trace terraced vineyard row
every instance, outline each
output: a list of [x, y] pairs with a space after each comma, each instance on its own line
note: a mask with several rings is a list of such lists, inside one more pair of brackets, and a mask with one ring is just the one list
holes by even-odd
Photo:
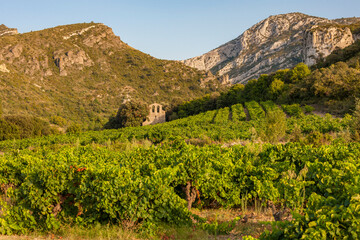
[[[185, 139], [208, 139], [212, 141], [230, 141], [234, 139], [250, 139], [252, 135], [249, 129], [254, 128], [258, 133], [263, 131], [263, 123], [266, 115], [263, 108], [267, 111], [281, 111], [274, 103], [270, 102], [261, 103], [262, 107], [256, 102], [249, 102], [244, 105], [247, 107], [250, 117], [250, 121], [246, 121], [246, 116], [243, 105], [239, 104], [234, 105], [230, 108], [226, 108], [215, 110], [157, 125], [140, 127], [133, 127], [115, 130], [93, 131], [77, 134], [56, 135], [45, 137], [31, 139], [13, 140], [4, 141], [0, 142], [0, 151], [5, 151], [13, 149], [23, 149], [31, 147], [34, 148], [56, 144], [60, 145], [67, 144], [87, 145], [93, 143], [95, 144], [108, 145], [110, 141], [116, 145], [134, 140], [139, 140], [148, 139], [154, 143], [158, 143], [168, 139], [178, 138]], [[318, 131], [322, 133], [337, 132], [342, 131], [350, 126], [351, 118], [350, 116], [343, 118], [334, 118], [330, 115], [324, 117], [303, 114], [299, 117], [296, 116], [287, 118], [287, 133], [290, 134], [293, 130], [295, 125], [299, 126], [305, 135], [314, 131]]]

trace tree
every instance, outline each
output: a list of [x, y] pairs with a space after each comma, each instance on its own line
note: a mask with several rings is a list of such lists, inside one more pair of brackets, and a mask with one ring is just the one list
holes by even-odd
[[298, 63], [292, 70], [290, 74], [290, 80], [293, 84], [294, 83], [298, 82], [304, 79], [309, 75], [310, 75], [311, 72], [307, 65], [303, 63]]
[[130, 127], [141, 126], [144, 121], [146, 120], [146, 116], [148, 115], [148, 109], [147, 105], [141, 102], [137, 101], [128, 101], [120, 106], [118, 111], [115, 117], [110, 117], [109, 122], [103, 127], [109, 129], [114, 129], [126, 127]]
[[279, 79], [275, 78], [274, 79], [270, 85], [269, 90], [270, 97], [272, 100], [276, 100], [281, 93], [284, 88], [284, 82]]

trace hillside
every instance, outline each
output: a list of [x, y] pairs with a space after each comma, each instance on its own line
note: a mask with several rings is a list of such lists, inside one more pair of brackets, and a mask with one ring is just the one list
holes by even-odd
[[218, 74], [233, 83], [245, 83], [251, 79], [257, 78], [262, 74], [267, 74], [280, 69], [291, 68], [302, 61], [309, 66], [315, 64], [318, 60], [327, 56], [336, 49], [345, 47], [350, 45], [359, 38], [360, 18], [341, 19], [331, 20], [323, 18], [310, 16], [300, 13], [290, 13], [272, 16], [254, 25], [238, 37], [211, 51], [200, 56], [182, 61], [187, 65], [202, 70], [209, 70], [214, 74]]
[[247, 101], [263, 101], [270, 100], [275, 101], [279, 104], [291, 104], [296, 103], [304, 105], [311, 104], [323, 112], [328, 112], [333, 114], [342, 115], [346, 113], [352, 113], [356, 105], [356, 100], [360, 98], [360, 40], [356, 40], [353, 44], [342, 49], [336, 49], [329, 55], [310, 68], [303, 63], [297, 64], [294, 68], [288, 69], [281, 69], [275, 72], [268, 74], [262, 74], [259, 78], [250, 80], [247, 84], [236, 84], [226, 91], [221, 92], [219, 96], [206, 95], [200, 98], [185, 102], [174, 107], [169, 112], [172, 119], [180, 118], [223, 107], [227, 107], [237, 103], [243, 103]]
[[[207, 76], [204, 71], [199, 71], [186, 66], [179, 62], [156, 59], [133, 48], [121, 41], [119, 37], [115, 36], [112, 29], [102, 24], [92, 23], [83, 23], [56, 27], [39, 31], [13, 35], [4, 35], [0, 37], [0, 89], [4, 115], [29, 115], [41, 117], [48, 119], [52, 116], [57, 115], [72, 121], [82, 122], [83, 126], [89, 125], [92, 129], [95, 125], [101, 126], [111, 114], [115, 112], [124, 100], [135, 98], [148, 103], [157, 102], [169, 105], [173, 102], [179, 102], [209, 93], [221, 87], [216, 78]], [[9, 31], [6, 27], [2, 25], [0, 31]]]

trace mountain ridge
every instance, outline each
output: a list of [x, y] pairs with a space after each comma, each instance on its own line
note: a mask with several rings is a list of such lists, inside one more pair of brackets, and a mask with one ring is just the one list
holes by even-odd
[[[353, 35], [348, 27], [342, 25], [347, 19], [338, 19], [339, 24], [334, 20], [312, 16], [301, 13], [290, 13], [271, 16], [259, 22], [248, 29], [236, 38], [202, 55], [181, 61], [187, 65], [201, 70], [210, 71], [214, 74], [218, 74], [227, 78], [233, 83], [244, 83], [253, 78], [256, 78], [262, 74], [273, 72], [282, 68], [289, 68], [293, 67], [300, 62], [304, 62], [309, 65], [315, 64], [317, 59], [325, 57], [337, 48], [343, 48], [353, 43], [357, 37]], [[360, 23], [360, 19], [354, 18], [349, 24]], [[334, 41], [327, 41], [329, 36]]]
[[170, 105], [173, 101], [178, 102], [185, 101], [213, 91], [222, 87], [215, 77], [208, 77], [204, 71], [196, 70], [176, 61], [160, 60], [133, 48], [121, 41], [120, 37], [116, 36], [110, 27], [100, 23], [84, 23], [59, 26], [38, 31], [0, 37], [0, 89], [3, 108], [3, 114], [8, 115], [15, 114], [36, 116], [48, 119], [57, 115], [72, 121], [83, 122], [90, 125], [96, 122], [98, 126], [107, 121], [108, 117], [116, 111], [124, 100], [131, 99], [138, 99], [149, 104], [153, 102], [159, 102], [165, 105]]

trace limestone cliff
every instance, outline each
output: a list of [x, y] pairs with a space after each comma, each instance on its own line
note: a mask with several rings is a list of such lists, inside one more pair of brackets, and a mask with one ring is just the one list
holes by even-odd
[[354, 43], [354, 38], [349, 28], [344, 28], [334, 25], [336, 26], [314, 26], [309, 30], [304, 33], [304, 46], [303, 59], [304, 63], [310, 66], [315, 64], [318, 59], [328, 56], [331, 52], [337, 48], [344, 48]]
[[[272, 16], [256, 24], [235, 39], [203, 55], [182, 61], [187, 65], [202, 70], [209, 70], [214, 74], [219, 74], [233, 83], [243, 83], [262, 74], [270, 73], [279, 69], [292, 67], [300, 62], [304, 62], [310, 65], [315, 63], [318, 58], [328, 56], [334, 49], [346, 47], [354, 42], [354, 37], [349, 29], [344, 24], [345, 20], [336, 22], [328, 19], [310, 16], [299, 13], [291, 13]], [[349, 24], [359, 21], [354, 19]]]

